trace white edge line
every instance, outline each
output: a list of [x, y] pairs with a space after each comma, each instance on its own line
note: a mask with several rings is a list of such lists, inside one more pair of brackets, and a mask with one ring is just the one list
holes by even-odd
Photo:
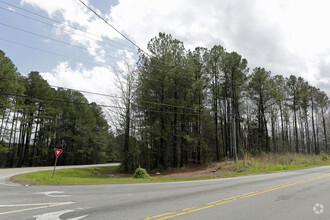
[[75, 202], [63, 202], [61, 203], [42, 203], [26, 204], [22, 204], [6, 205], [0, 205], [0, 208], [9, 207], [16, 207], [31, 206], [36, 206], [51, 205], [62, 205], [74, 203]]
[[64, 205], [74, 204], [76, 202], [66, 202], [62, 203], [47, 203], [33, 204], [29, 204], [11, 205], [1, 205], [0, 207], [12, 207], [25, 206], [40, 205], [44, 205], [42, 206], [41, 206], [25, 209], [16, 210], [12, 211], [4, 212], [0, 213], [0, 215], [2, 215], [16, 213], [20, 212], [33, 210], [38, 209], [54, 207]]
[[[222, 177], [211, 179], [192, 180], [190, 181], [182, 181], [162, 182], [154, 182], [142, 183], [138, 183], [126, 184], [132, 186], [132, 185], [136, 186], [143, 185], [149, 185], [154, 184], [152, 185], [171, 184], [182, 184], [197, 183], [217, 181], [221, 181], [236, 180], [248, 178], [259, 177], [264, 177], [268, 175], [286, 175], [284, 174], [290, 175], [290, 174], [298, 172], [305, 169], [329, 169], [330, 165], [324, 165], [326, 166], [314, 167], [305, 167], [307, 168], [289, 170], [277, 171], [266, 173], [259, 173], [247, 175], [238, 176], [234, 177]], [[126, 185], [124, 184], [102, 184], [105, 185]]]

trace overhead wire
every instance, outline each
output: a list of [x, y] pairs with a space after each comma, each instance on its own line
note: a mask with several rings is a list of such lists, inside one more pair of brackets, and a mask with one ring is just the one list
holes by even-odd
[[[58, 42], [66, 44], [72, 46], [77, 47], [80, 49], [86, 50], [84, 48], [61, 41], [38, 34], [22, 29], [8, 25], [4, 24], [5, 23], [0, 23], [0, 25], [1, 25], [15, 29], [21, 31], [31, 34], [48, 39]], [[103, 20], [110, 26], [123, 36], [132, 43], [141, 51], [145, 52], [138, 46], [124, 35], [120, 33], [117, 29], [112, 26], [104, 19], [96, 13], [96, 12], [81, 1], [80, 2], [82, 3], [91, 10], [100, 18]], [[57, 53], [53, 53], [45, 50], [40, 49], [17, 43], [19, 45], [28, 47], [34, 49], [44, 52], [50, 53], [58, 56], [67, 57]], [[183, 106], [177, 106], [171, 105], [171, 107], [183, 108], [181, 107]], [[0, 40], [4, 40], [8, 42], [14, 43], [16, 43], [11, 41], [3, 39], [0, 39]], [[158, 103], [156, 104], [169, 106], [168, 104]], [[159, 81], [161, 83], [165, 83], [162, 81], [154, 79], [155, 81]], [[189, 108], [185, 107], [187, 109], [191, 109], [193, 108]], [[50, 25], [51, 24], [45, 23], [46, 24]], [[150, 104], [151, 104], [151, 102], [147, 102]], [[115, 58], [117, 57], [112, 57], [112, 56], [110, 57]], [[141, 100], [139, 101], [144, 102], [146, 101], [141, 101]], [[0, 2], [4, 2], [0, 0]], [[30, 18], [34, 20], [36, 19]], [[81, 92], [85, 92], [87, 91], [83, 91]], [[176, 86], [179, 87], [181, 86]], [[105, 95], [108, 96], [110, 95]]]
[[[140, 51], [142, 52], [150, 58], [152, 58], [152, 56], [146, 52], [132, 40], [121, 32], [115, 27], [111, 24], [105, 19], [94, 10], [86, 4], [81, 0], [77, 0], [82, 4], [89, 10], [94, 14], [100, 19], [103, 21], [110, 27], [123, 37], [133, 45]], [[178, 75], [183, 78], [187, 78], [189, 79], [191, 78], [182, 75]], [[156, 60], [156, 62], [161, 62], [158, 60]]]
[[[10, 12], [27, 18], [53, 27], [61, 30], [65, 32], [76, 34], [76, 33], [69, 31], [68, 31], [64, 29], [45, 22], [33, 18], [16, 12], [2, 7], [0, 5], [0, 9], [5, 10]], [[37, 49], [39, 48], [32, 47], [25, 45], [16, 42], [16, 44], [27, 47], [33, 49], [48, 53], [67, 58], [71, 58], [86, 63], [93, 64], [87, 61], [84, 61], [80, 59], [69, 57], [56, 53], [48, 52], [42, 49]], [[91, 38], [81, 35], [77, 34], [80, 36], [85, 37], [89, 39], [94, 40], [98, 42], [103, 43], [107, 45], [115, 47], [119, 49], [123, 49], [113, 45]], [[165, 82], [160, 80], [154, 79], [150, 79], [153, 81], [160, 83], [164, 83]], [[188, 87], [177, 85], [176, 87], [187, 89]], [[9, 42], [14, 43], [13, 41], [2, 39], [0, 39], [1, 40]], [[11, 28], [18, 29], [21, 31], [27, 31], [14, 27], [11, 26]], [[46, 38], [46, 36], [41, 36], [38, 34], [37, 36]], [[112, 56], [110, 57], [112, 58], [121, 59]], [[86, 50], [83, 48], [78, 46], [79, 49], [83, 49]], [[72, 46], [75, 46], [76, 48], [76, 45], [69, 44]], [[30, 32], [29, 32], [31, 34], [35, 34]], [[52, 40], [56, 40], [54, 39], [49, 39]], [[126, 61], [128, 60], [123, 60]], [[103, 65], [98, 65], [101, 66]]]
[[34, 15], [54, 22], [68, 27], [72, 29], [74, 29], [91, 35], [97, 37], [101, 38], [103, 40], [118, 44], [125, 47], [132, 49], [134, 48], [132, 48], [127, 45], [121, 43], [107, 38], [105, 38], [101, 36], [81, 29], [73, 26], [51, 18], [44, 16], [34, 12], [28, 10], [23, 8], [9, 3], [2, 0], [0, 0], [1, 3], [5, 4], [23, 11]]
[[[74, 47], [88, 52], [89, 54], [89, 51], [83, 47], [78, 46], [70, 43], [59, 40], [43, 35], [33, 32], [23, 29], [19, 28], [0, 22], [0, 25], [13, 29], [23, 32], [33, 35], [50, 40], [66, 45]], [[128, 60], [124, 59], [109, 55], [103, 55], [105, 56], [119, 60], [127, 61]], [[97, 53], [96, 51], [95, 53]]]
[[[69, 103], [79, 105], [93, 105], [93, 101], [92, 103], [78, 102], [71, 101], [59, 99], [54, 99], [42, 97], [38, 97], [34, 96], [33, 97], [21, 94], [9, 93], [4, 92], [0, 92], [1, 95], [11, 96], [27, 98], [41, 100], [48, 101], [52, 101], [65, 103]], [[100, 104], [96, 104], [97, 106], [102, 107], [113, 108], [124, 109], [126, 108], [118, 106], [104, 105]]]
[[91, 40], [113, 47], [117, 48], [118, 49], [123, 49], [123, 48], [106, 42], [96, 39], [80, 34], [72, 31], [67, 30], [64, 28], [62, 28], [46, 22], [33, 18], [26, 15], [24, 15], [15, 11], [4, 8], [0, 6], [0, 9], [4, 10], [9, 12], [20, 16], [37, 22], [47, 25], [62, 31], [68, 33], [74, 34]]
[[[93, 63], [82, 59], [71, 56], [68, 56], [58, 53], [43, 49], [35, 47], [30, 46], [19, 42], [6, 39], [0, 37], [0, 41], [4, 41], [12, 44], [27, 48], [31, 49], [45, 53], [61, 57], [66, 58], [70, 60], [75, 60], [84, 63], [89, 64], [95, 66], [95, 65], [98, 66], [106, 68], [109, 68], [109, 66], [100, 64]], [[163, 81], [155, 79], [148, 79], [148, 81], [157, 82], [155, 83], [162, 84], [168, 84], [164, 81]], [[176, 85], [177, 88], [188, 89], [190, 89], [190, 87], [188, 87], [180, 85]]]
[[119, 34], [132, 44], [140, 50], [144, 52], [142, 48], [141, 48], [135, 43], [126, 36], [123, 34], [112, 25], [109, 23], [102, 17], [91, 8], [82, 1], [81, 0], [77, 0], [79, 1], [87, 8], [92, 12], [99, 18], [102, 20], [109, 26], [113, 29]]
[[[50, 86], [56, 88], [64, 89], [69, 90], [75, 91], [87, 94], [97, 95], [107, 97], [119, 99], [123, 97], [107, 94], [94, 92], [82, 90], [74, 89], [66, 87], [59, 86], [48, 84]], [[150, 101], [142, 100], [137, 100], [142, 103], [158, 105], [163, 106], [177, 108], [192, 110], [196, 110], [193, 108], [187, 107], [175, 105], [163, 103], [154, 102]], [[24, 79], [16, 79], [12, 77], [0, 76], [0, 78], [4, 78], [11, 79], [18, 81], [24, 81]], [[32, 84], [43, 85], [42, 83], [35, 82], [31, 82]]]
[[[77, 30], [83, 32], [102, 38], [104, 40], [106, 40], [97, 35], [95, 35], [91, 33], [83, 31], [79, 29], [58, 21], [41, 15], [30, 11], [25, 9], [8, 3], [1, 0], [0, 1], [0, 2], [19, 9], [24, 11], [38, 16], [55, 22], [66, 26]], [[82, 47], [65, 42], [57, 40], [57, 39], [50, 38], [46, 36], [38, 34], [25, 30], [15, 27], [8, 25], [2, 23], [2, 25], [21, 31], [51, 40], [64, 44], [78, 48], [89, 52], [89, 51]], [[0, 7], [0, 9], [6, 10], [16, 14], [42, 23], [48, 25], [52, 26], [55, 28], [57, 28], [66, 32], [71, 32], [64, 29], [45, 22], [38, 20], [22, 14], [15, 12], [11, 10]], [[110, 24], [92, 9], [86, 5], [84, 4], [86, 6], [95, 14], [101, 19], [113, 28], [119, 33], [124, 36], [124, 35], [119, 32], [115, 27]], [[142, 51], [150, 57], [144, 50], [129, 39], [129, 38], [125, 36], [129, 41], [141, 51]], [[126, 61], [128, 61], [121, 58], [116, 57], [109, 55], [105, 55], [107, 56], [116, 59]], [[179, 85], [175, 87], [185, 88], [189, 88], [181, 85]], [[160, 83], [164, 83], [163, 81], [152, 79], [153, 81], [157, 81]], [[179, 75], [181, 77], [187, 78], [191, 79], [190, 78], [185, 76]], [[101, 43], [106, 43], [101, 41], [95, 40]], [[34, 48], [32, 48], [40, 51], [42, 50]], [[86, 36], [89, 40], [93, 38], [90, 38]], [[90, 64], [90, 62], [83, 61], [85, 62]], [[119, 42], [113, 41], [117, 44]], [[114, 46], [115, 48], [114, 44], [109, 46]], [[80, 60], [75, 58], [74, 58], [76, 60]]]
[[109, 67], [104, 65], [92, 63], [88, 61], [82, 60], [82, 59], [70, 56], [68, 56], [54, 52], [47, 50], [35, 47], [34, 47], [24, 44], [14, 41], [6, 39], [0, 37], [0, 40], [3, 41], [13, 44], [23, 47], [29, 48], [34, 50], [50, 54], [69, 59], [70, 60], [74, 60], [89, 64], [95, 66], [100, 66], [108, 68]]
[[[87, 106], [95, 105], [99, 107], [108, 108], [121, 109], [126, 110], [126, 107], [117, 106], [100, 104], [93, 102], [92, 103], [78, 102], [71, 101], [59, 99], [55, 99], [40, 97], [33, 96], [33, 97], [25, 95], [12, 93], [0, 92], [0, 95], [12, 96], [26, 98], [41, 100], [47, 101], [51, 101], [65, 103], [69, 103], [79, 105], [89, 105]], [[149, 110], [145, 110], [142, 112], [153, 112], [158, 113], [171, 114], [184, 115], [199, 116], [203, 114], [189, 113], [185, 112], [167, 111], [152, 110], [148, 109]], [[131, 104], [134, 105], [136, 104]]]

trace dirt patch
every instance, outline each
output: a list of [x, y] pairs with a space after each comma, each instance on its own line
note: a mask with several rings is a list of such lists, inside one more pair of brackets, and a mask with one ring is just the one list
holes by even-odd
[[[150, 173], [148, 174], [152, 177], [189, 177], [208, 176], [213, 177], [223, 175], [221, 174], [232, 172], [232, 171], [222, 168], [227, 167], [227, 162], [218, 162], [220, 163], [215, 163], [211, 165], [207, 166], [208, 165], [202, 165], [196, 166], [177, 169], [171, 171], [157, 172]], [[115, 175], [117, 177], [130, 177], [134, 176], [132, 174], [116, 173], [108, 173], [110, 172], [105, 173], [101, 173], [107, 175], [111, 174]]]
[[185, 168], [181, 170], [177, 170], [172, 172], [168, 172], [160, 173], [159, 175], [155, 174], [150, 174], [150, 176], [167, 177], [189, 177], [208, 176], [218, 176], [224, 173], [225, 173], [229, 172], [226, 170], [220, 169], [226, 165], [226, 162], [218, 162], [220, 163], [215, 163], [209, 166], [201, 166], [191, 167]]

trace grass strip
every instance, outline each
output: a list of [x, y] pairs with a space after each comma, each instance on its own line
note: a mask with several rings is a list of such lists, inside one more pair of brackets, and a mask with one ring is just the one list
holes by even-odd
[[13, 177], [12, 179], [17, 182], [32, 184], [68, 185], [86, 185], [90, 184], [94, 185], [99, 184], [120, 184], [143, 183], [170, 182], [200, 180], [220, 178], [231, 177], [261, 173], [267, 173], [271, 172], [321, 166], [330, 165], [330, 158], [323, 155], [314, 156], [312, 155], [298, 155], [294, 154], [278, 155], [271, 154], [269, 155], [264, 155], [258, 158], [254, 158], [243, 160], [237, 162], [231, 161], [218, 169], [222, 171], [220, 175], [216, 176], [200, 176], [178, 177], [152, 177], [149, 179], [135, 179], [131, 177], [110, 177], [106, 175], [99, 175], [94, 172], [94, 169], [98, 169], [99, 172], [104, 173], [116, 173], [118, 167], [111, 166], [111, 167], [80, 168], [62, 169], [57, 170], [53, 179], [52, 177], [52, 170], [48, 171], [42, 171], [24, 174]]

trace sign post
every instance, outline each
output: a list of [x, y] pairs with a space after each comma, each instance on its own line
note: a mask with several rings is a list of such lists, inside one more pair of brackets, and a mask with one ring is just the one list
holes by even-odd
[[55, 171], [57, 160], [58, 158], [63, 151], [64, 150], [60, 149], [54, 148], [56, 158], [55, 161], [54, 168], [52, 176], [53, 179]]

